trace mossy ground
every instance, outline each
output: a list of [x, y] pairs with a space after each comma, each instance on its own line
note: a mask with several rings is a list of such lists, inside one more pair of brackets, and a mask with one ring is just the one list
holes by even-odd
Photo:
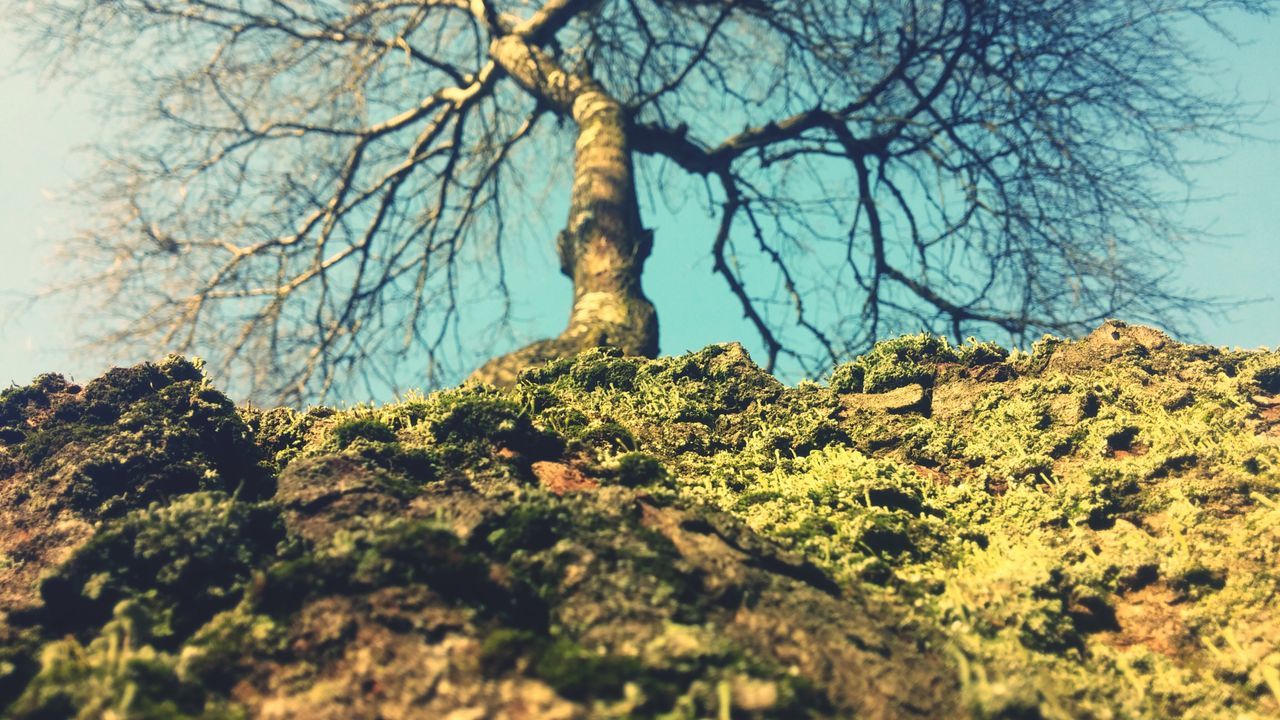
[[118, 370], [80, 389], [53, 375], [0, 394], [0, 702], [10, 717], [644, 717], [680, 718], [797, 717], [1280, 717], [1280, 354], [1181, 345], [1152, 330], [1111, 322], [1081, 341], [1044, 340], [1030, 354], [918, 335], [887, 341], [822, 382], [783, 387], [732, 344], [650, 362], [596, 350], [527, 372], [510, 391], [471, 386], [376, 407], [295, 411], [235, 408], [185, 359]]

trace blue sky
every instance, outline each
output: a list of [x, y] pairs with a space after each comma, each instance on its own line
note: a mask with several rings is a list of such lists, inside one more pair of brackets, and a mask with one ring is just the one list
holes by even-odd
[[[87, 89], [15, 71], [16, 39], [0, 28], [0, 258], [0, 386], [25, 382], [42, 371], [58, 371], [86, 380], [104, 370], [104, 359], [74, 349], [78, 329], [63, 308], [51, 303], [30, 310], [13, 302], [51, 283], [57, 277], [56, 242], [78, 224], [76, 211], [58, 201], [73, 179], [93, 169], [89, 155], [75, 151], [101, 134]], [[1188, 251], [1180, 282], [1201, 295], [1253, 301], [1229, 313], [1223, 321], [1203, 323], [1195, 340], [1221, 345], [1248, 347], [1280, 345], [1280, 70], [1280, 22], [1241, 17], [1227, 24], [1244, 44], [1238, 48], [1208, 35], [1200, 39], [1222, 65], [1216, 81], [1260, 109], [1259, 140], [1244, 140], [1219, 149], [1190, 148], [1196, 155], [1221, 154], [1222, 161], [1195, 169], [1197, 195], [1211, 199], [1188, 208], [1188, 220], [1211, 231], [1212, 237]], [[655, 250], [646, 271], [646, 290], [657, 305], [663, 328], [662, 352], [677, 353], [715, 342], [742, 340], [750, 349], [758, 343], [720, 279], [711, 275], [710, 259], [702, 247], [663, 241], [664, 231], [711, 224], [692, 207], [682, 215], [645, 218], [656, 231]], [[545, 303], [526, 308], [530, 336], [555, 333], [562, 326], [568, 303], [568, 285], [555, 273], [551, 242], [526, 252], [525, 267], [529, 278], [557, 277]]]

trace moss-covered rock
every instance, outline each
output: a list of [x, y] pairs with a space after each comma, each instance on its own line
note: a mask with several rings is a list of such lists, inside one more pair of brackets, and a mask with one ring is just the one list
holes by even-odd
[[1046, 337], [1027, 353], [921, 335], [892, 339], [834, 370], [829, 382], [783, 386], [733, 344], [651, 362], [600, 349], [530, 370], [509, 390], [473, 385], [382, 406], [307, 410], [234, 408], [183, 358], [116, 370], [82, 388], [51, 374], [0, 396], [0, 705], [13, 717], [517, 717], [1193, 717], [1280, 717], [1280, 354], [1182, 345], [1153, 330], [1111, 321], [1079, 342]]
[[39, 671], [29, 682], [22, 693], [7, 709], [6, 717], [27, 720], [50, 718], [73, 718], [85, 720], [116, 717], [149, 720], [230, 720], [244, 717], [243, 711], [211, 693], [199, 683], [184, 679], [177, 671], [178, 659], [149, 645], [149, 615], [136, 604], [126, 601], [116, 606], [113, 618], [85, 645], [71, 637], [47, 643], [41, 650]]
[[65, 509], [92, 518], [121, 514], [160, 499], [201, 490], [217, 490], [237, 494], [248, 500], [269, 497], [273, 488], [259, 449], [231, 401], [207, 383], [198, 365], [175, 356], [158, 363], [115, 369], [81, 388], [53, 375], [41, 376], [33, 385], [0, 392], [0, 420], [4, 431], [0, 438], [10, 474], [26, 477], [26, 482], [9, 482], [5, 498], [46, 509]]
[[112, 609], [125, 600], [132, 601], [149, 614], [149, 633], [155, 642], [175, 646], [210, 619], [214, 614], [237, 604], [247, 587], [253, 569], [274, 555], [284, 535], [275, 507], [236, 501], [221, 493], [193, 493], [164, 504], [158, 502], [104, 526], [66, 561], [44, 576], [39, 587], [43, 602], [41, 621], [50, 632], [84, 633], [95, 630], [111, 617]]
[[[113, 603], [137, 596], [156, 595], [148, 610], [167, 616], [158, 622], [168, 632], [183, 632], [171, 626], [203, 624], [210, 603], [233, 602], [241, 587], [221, 573], [230, 563], [246, 570], [245, 547], [256, 544], [261, 525], [250, 506], [274, 494], [273, 471], [233, 403], [206, 381], [198, 363], [171, 356], [158, 363], [115, 369], [81, 388], [56, 375], [43, 375], [30, 385], [0, 392], [0, 595], [0, 638], [52, 637], [73, 630], [84, 643], [110, 618]], [[43, 651], [6, 640], [11, 658], [0, 662], [0, 702], [5, 702], [36, 669]]]

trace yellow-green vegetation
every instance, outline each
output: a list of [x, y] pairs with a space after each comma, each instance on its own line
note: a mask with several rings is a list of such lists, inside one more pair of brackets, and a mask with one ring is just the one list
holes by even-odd
[[468, 386], [377, 407], [308, 410], [234, 408], [184, 359], [117, 370], [81, 389], [49, 375], [0, 399], [0, 596], [0, 707], [11, 717], [443, 717], [459, 711], [478, 717], [753, 718], [757, 717], [1280, 718], [1280, 355], [1177, 344], [1154, 330], [1111, 322], [1078, 342], [1046, 338], [1027, 353], [921, 335], [885, 341], [820, 383], [781, 385], [732, 344], [655, 362], [597, 350], [527, 371], [513, 390]]

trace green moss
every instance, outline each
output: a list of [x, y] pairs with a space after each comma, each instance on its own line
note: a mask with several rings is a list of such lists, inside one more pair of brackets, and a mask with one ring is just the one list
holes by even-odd
[[569, 373], [576, 363], [577, 358], [561, 358], [547, 362], [541, 366], [529, 368], [520, 373], [519, 379], [522, 384], [537, 385], [547, 385], [555, 382]]
[[482, 664], [490, 674], [517, 669], [545, 682], [565, 697], [593, 703], [600, 715], [642, 718], [702, 717], [731, 712], [732, 704], [723, 706], [730, 685], [754, 683], [774, 698], [769, 709], [752, 711], [751, 716], [771, 718], [804, 717], [831, 712], [824, 696], [799, 678], [794, 678], [772, 666], [728, 650], [722, 641], [704, 635], [696, 626], [672, 625], [640, 655], [619, 656], [594, 651], [564, 636], [555, 637], [502, 627], [487, 634], [482, 645]]
[[484, 616], [505, 616], [517, 611], [515, 606], [526, 600], [521, 589], [501, 586], [490, 577], [490, 566], [483, 556], [468, 551], [450, 529], [433, 520], [376, 516], [359, 519], [349, 527], [338, 530], [301, 554], [273, 565], [257, 580], [252, 592], [250, 608], [278, 618], [294, 612], [308, 599], [332, 593], [357, 594], [384, 587], [424, 585], [448, 601], [474, 608]]
[[855, 362], [847, 362], [836, 366], [833, 370], [828, 382], [828, 385], [833, 392], [840, 393], [859, 393], [863, 391], [865, 374], [865, 367]]
[[[42, 376], [35, 385], [6, 392], [3, 403], [8, 420], [23, 426], [22, 439], [9, 454], [17, 465], [46, 479], [56, 471], [70, 474], [71, 483], [57, 486], [58, 495], [45, 500], [92, 515], [119, 514], [163, 498], [196, 491], [222, 490], [250, 500], [269, 496], [273, 489], [269, 473], [247, 427], [229, 400], [205, 382], [198, 364], [174, 355], [159, 363], [114, 369], [80, 389], [54, 376]], [[37, 482], [31, 493], [43, 497], [51, 490]]]
[[59, 395], [70, 395], [79, 392], [80, 388], [67, 382], [62, 375], [49, 373], [38, 376], [29, 385], [8, 388], [0, 392], [0, 443], [7, 445], [21, 443], [29, 433], [27, 420], [36, 412], [52, 411]]
[[625, 683], [644, 679], [643, 666], [634, 658], [603, 655], [591, 652], [567, 639], [556, 639], [542, 649], [532, 667], [533, 674], [549, 684], [563, 695], [572, 699], [599, 698], [621, 698]]
[[956, 364], [966, 368], [975, 368], [1005, 363], [1011, 357], [1008, 351], [993, 343], [981, 343], [971, 338], [965, 344], [953, 346], [945, 338], [925, 333], [878, 342], [866, 355], [836, 366], [828, 382], [830, 389], [837, 393], [881, 393], [911, 384], [933, 385], [940, 366]]
[[954, 353], [957, 361], [969, 367], [974, 367], [990, 365], [1007, 361], [1010, 356], [1010, 352], [998, 344], [990, 342], [980, 342], [973, 338], [968, 338], [964, 344], [953, 348]]
[[633, 389], [638, 367], [643, 364], [634, 359], [622, 358], [617, 350], [611, 348], [588, 351], [578, 358], [569, 371], [567, 377], [576, 387], [588, 392], [600, 388], [625, 391]]
[[503, 397], [480, 390], [438, 394], [436, 416], [427, 426], [436, 443], [466, 453], [485, 452], [496, 446], [535, 456], [554, 454], [559, 449], [560, 441], [534, 427], [532, 420], [520, 405]]
[[527, 673], [545, 682], [562, 695], [571, 699], [598, 702], [623, 699], [629, 685], [636, 687], [642, 700], [629, 708], [629, 715], [635, 717], [655, 717], [655, 710], [670, 710], [683, 686], [678, 675], [656, 672], [636, 657], [609, 655], [591, 651], [564, 637], [550, 639], [540, 634], [503, 628], [490, 633], [483, 642], [482, 661], [489, 672], [497, 672], [522, 666]]
[[1254, 380], [1262, 391], [1273, 395], [1280, 394], [1280, 364], [1273, 366], [1258, 368], [1254, 373]]
[[482, 667], [487, 675], [498, 675], [516, 668], [525, 657], [530, 654], [531, 649], [537, 648], [541, 640], [540, 635], [527, 630], [504, 627], [499, 627], [489, 632], [481, 642], [480, 659]]
[[331, 415], [332, 411], [325, 409], [314, 409], [305, 413], [300, 413], [290, 408], [275, 408], [263, 410], [248, 407], [239, 409], [240, 415], [253, 434], [256, 443], [266, 457], [272, 461], [273, 469], [277, 472], [302, 453], [307, 444], [309, 434], [317, 422]]
[[[411, 494], [423, 483], [433, 480], [439, 476], [442, 465], [448, 461], [447, 454], [462, 452], [455, 444], [423, 445], [412, 437], [414, 423], [405, 421], [418, 409], [410, 407], [404, 413], [386, 412], [371, 414], [369, 410], [359, 409], [334, 416], [318, 441], [313, 443], [301, 453], [305, 456], [339, 453], [359, 459], [370, 467], [392, 472], [404, 479], [402, 491]], [[399, 433], [393, 429], [392, 423], [398, 423], [409, 430]], [[402, 441], [401, 434], [408, 438]]]
[[488, 552], [498, 559], [507, 560], [517, 553], [535, 553], [551, 547], [574, 527], [573, 519], [565, 505], [550, 498], [529, 498], [508, 509], [506, 513], [490, 520], [477, 529], [476, 537], [483, 542]]
[[361, 418], [357, 417], [344, 420], [334, 425], [330, 430], [332, 442], [336, 450], [345, 449], [358, 439], [370, 441], [376, 443], [388, 443], [397, 441], [396, 435], [387, 424], [375, 418]]
[[[1155, 331], [1112, 324], [1082, 341], [1043, 339], [1027, 353], [921, 335], [889, 340], [834, 370], [829, 383], [783, 387], [732, 344], [653, 362], [599, 350], [530, 370], [512, 390], [471, 387], [339, 411], [234, 410], [182, 360], [117, 372], [81, 390], [52, 375], [0, 395], [0, 464], [15, 477], [0, 508], [49, 508], [97, 522], [92, 539], [45, 573], [45, 606], [16, 615], [23, 628], [7, 638], [15, 709], [63, 716], [117, 707], [126, 688], [143, 700], [167, 693], [169, 714], [212, 712], [219, 697], [340, 677], [357, 644], [375, 636], [386, 668], [449, 646], [452, 672], [478, 673], [489, 688], [537, 678], [584, 715], [603, 717], [844, 717], [867, 709], [839, 693], [864, 672], [955, 695], [940, 717], [1268, 717], [1280, 713], [1280, 571], [1279, 355], [1177, 345]], [[149, 625], [135, 675], [88, 658], [120, 625], [111, 610], [122, 599]], [[309, 646], [295, 626], [310, 613], [345, 631]], [[925, 385], [918, 403], [890, 406], [892, 398], [851, 396]], [[0, 581], [37, 555], [17, 545], [6, 553]], [[830, 651], [832, 641], [852, 636], [859, 650]], [[287, 464], [274, 504], [259, 504]], [[904, 714], [900, 705], [884, 705], [865, 713]]]
[[621, 425], [615, 422], [605, 421], [596, 421], [582, 428], [571, 436], [582, 443], [609, 451], [635, 451], [639, 445], [631, 432]]
[[195, 682], [218, 693], [228, 693], [235, 682], [252, 670], [254, 659], [284, 657], [286, 652], [286, 628], [270, 616], [253, 613], [242, 606], [215, 616], [187, 641], [183, 648], [176, 670], [179, 676], [185, 680]]
[[630, 487], [647, 487], [666, 485], [669, 478], [661, 462], [656, 458], [642, 453], [630, 452], [619, 456], [616, 462], [615, 478], [618, 483]]
[[936, 370], [934, 366], [939, 363], [959, 361], [957, 355], [944, 338], [928, 334], [920, 334], [879, 342], [865, 355], [855, 360], [863, 369], [863, 391], [870, 393], [883, 392], [911, 384], [931, 385]]
[[[544, 390], [540, 388], [528, 396], [531, 407], [542, 407], [537, 416], [539, 426], [564, 437], [573, 438], [581, 437], [591, 423], [590, 419], [582, 411], [575, 408], [562, 406], [558, 404], [549, 406], [544, 402], [539, 402], [544, 396]], [[614, 423], [613, 427], [621, 427]], [[631, 437], [629, 431], [626, 437]], [[630, 438], [633, 443], [635, 438]]]
[[165, 504], [154, 503], [145, 510], [134, 511], [103, 528], [67, 562], [43, 580], [40, 591], [45, 603], [46, 625], [60, 632], [83, 632], [104, 623], [117, 603], [129, 599], [148, 609], [152, 616], [150, 632], [156, 641], [172, 648], [216, 613], [237, 603], [255, 567], [267, 563], [284, 534], [274, 509], [231, 500], [220, 493], [194, 493]]
[[7, 707], [21, 694], [31, 679], [39, 671], [38, 654], [41, 643], [41, 638], [35, 629], [29, 628], [20, 630], [11, 626], [0, 628], [0, 709]]
[[13, 705], [9, 706], [6, 716], [17, 719], [129, 717], [145, 720], [226, 719], [245, 717], [243, 713], [206, 693], [200, 685], [182, 680], [175, 670], [175, 658], [148, 645], [147, 616], [137, 605], [126, 602], [116, 606], [114, 617], [90, 643], [83, 645], [73, 639], [59, 640], [46, 645], [42, 653], [40, 671]]
[[798, 412], [788, 416], [784, 414], [775, 423], [764, 423], [747, 437], [744, 449], [751, 453], [766, 457], [773, 456], [795, 457], [803, 456], [822, 448], [851, 445], [852, 440], [849, 434], [835, 419], [812, 412]]

